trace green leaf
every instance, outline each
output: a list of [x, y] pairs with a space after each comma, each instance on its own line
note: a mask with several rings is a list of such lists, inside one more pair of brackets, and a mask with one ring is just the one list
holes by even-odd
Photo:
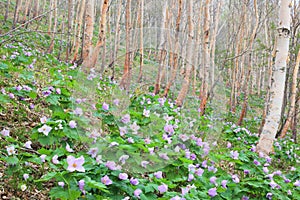
[[6, 164], [15, 165], [19, 162], [19, 159], [17, 157], [13, 156], [14, 157], [9, 157], [5, 158], [5, 161], [8, 163]]
[[36, 182], [43, 182], [48, 181], [58, 175], [58, 173], [56, 172], [51, 172], [43, 176], [41, 177], [43, 178], [33, 181]]
[[4, 63], [1, 62], [0, 65], [0, 70], [4, 70], [8, 69], [8, 65]]
[[33, 91], [30, 91], [28, 95], [31, 99], [35, 99], [37, 97], [37, 93]]
[[105, 188], [107, 188], [106, 185], [102, 184], [104, 183], [93, 181], [95, 180], [88, 180], [87, 184], [89, 187], [98, 189], [106, 193], [111, 193]]
[[0, 102], [1, 104], [5, 103], [9, 103], [10, 101], [9, 97], [6, 95], [0, 94]]

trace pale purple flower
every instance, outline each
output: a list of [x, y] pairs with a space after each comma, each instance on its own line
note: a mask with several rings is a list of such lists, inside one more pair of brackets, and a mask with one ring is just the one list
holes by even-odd
[[288, 190], [287, 193], [288, 195], [292, 195], [292, 194], [291, 190]]
[[12, 99], [16, 98], [15, 97], [13, 93], [9, 93], [9, 97]]
[[214, 176], [210, 178], [210, 182], [215, 185], [217, 185], [216, 180], [218, 179]]
[[131, 134], [137, 134], [137, 132], [140, 128], [141, 127], [137, 125], [136, 120], [134, 123], [130, 125], [131, 130], [132, 128], [133, 133]]
[[131, 115], [127, 114], [123, 116], [121, 120], [122, 122], [126, 124], [130, 122], [130, 116]]
[[98, 152], [98, 148], [96, 147], [92, 148], [86, 153], [89, 155], [91, 155], [92, 158], [95, 158], [97, 156]]
[[29, 178], [29, 174], [23, 174], [24, 181], [25, 180], [27, 180]]
[[227, 182], [229, 181], [225, 180], [222, 180], [221, 183], [222, 187], [226, 189], [227, 189]]
[[231, 157], [232, 158], [235, 160], [237, 160], [239, 155], [238, 151], [230, 151]]
[[134, 192], [134, 196], [138, 198], [139, 200], [140, 197], [140, 193], [141, 195], [142, 191], [141, 189], [136, 189]]
[[267, 192], [266, 198], [270, 200], [272, 199], [272, 196], [273, 194], [269, 192], [268, 194]]
[[148, 110], [144, 109], [143, 112], [143, 116], [148, 117], [150, 117], [150, 110]]
[[24, 192], [27, 188], [28, 187], [24, 184], [23, 183], [20, 187], [21, 191], [23, 191]]
[[154, 175], [157, 179], [159, 179], [163, 178], [162, 175], [162, 171], [157, 171], [159, 172], [155, 172]]
[[290, 169], [290, 171], [296, 171], [296, 169], [293, 165]]
[[58, 182], [58, 185], [63, 188], [65, 184], [64, 182]]
[[168, 153], [159, 153], [159, 157], [165, 160], [169, 160], [169, 158], [167, 154]]
[[268, 173], [269, 171], [270, 170], [266, 167], [263, 167], [263, 171], [264, 173]]
[[174, 132], [174, 130], [173, 125], [170, 125], [168, 124], [164, 126], [164, 131], [170, 134], [173, 134]]
[[240, 182], [240, 180], [238, 176], [236, 175], [232, 175], [232, 178], [233, 182], [238, 183]]
[[44, 154], [40, 156], [41, 162], [45, 162], [46, 155]]
[[227, 144], [227, 148], [231, 148], [232, 146], [232, 145], [229, 141]]
[[117, 106], [119, 105], [120, 100], [119, 99], [115, 99], [114, 101], [113, 99], [113, 104]]
[[148, 148], [149, 153], [150, 155], [154, 155], [154, 147], [150, 148]]
[[249, 197], [245, 196], [243, 196], [241, 200], [249, 200]]
[[217, 195], [217, 189], [216, 188], [212, 188], [208, 190], [208, 195], [211, 197], [213, 197]]
[[52, 163], [57, 164], [59, 164], [58, 157], [58, 155], [54, 155], [52, 158]]
[[283, 173], [279, 170], [276, 171], [272, 174], [276, 175], [281, 176], [282, 174]]
[[83, 166], [81, 165], [83, 165], [85, 161], [83, 156], [78, 157], [80, 158], [76, 158], [73, 156], [69, 155], [67, 158], [68, 167], [67, 170], [71, 172], [77, 171], [80, 172], [85, 172], [85, 170]]
[[125, 127], [119, 127], [120, 135], [121, 136], [125, 136], [123, 135], [127, 134], [127, 128]]
[[46, 116], [42, 116], [44, 117], [40, 118], [40, 122], [43, 124], [45, 124], [47, 121], [48, 120]]
[[77, 123], [73, 120], [72, 119], [69, 123], [70, 128], [72, 128], [72, 129], [77, 127]]
[[207, 160], [205, 160], [203, 161], [201, 166], [204, 168], [207, 168]]
[[75, 152], [74, 151], [67, 142], [66, 146], [66, 150], [71, 153], [71, 152]]
[[127, 180], [128, 179], [128, 175], [125, 173], [120, 173], [118, 177], [119, 177], [119, 179], [123, 180]]
[[107, 161], [105, 165], [108, 169], [113, 170], [117, 170], [119, 168], [114, 161]]
[[300, 181], [298, 180], [297, 179], [293, 185], [296, 187], [300, 187]]
[[147, 168], [147, 165], [150, 163], [147, 161], [143, 161], [142, 160], [141, 165], [143, 168]]
[[78, 186], [81, 191], [84, 192], [84, 188], [85, 182], [84, 180], [80, 180], [78, 183]]
[[192, 164], [189, 164], [188, 167], [188, 171], [194, 173], [196, 168], [196, 166]]
[[119, 162], [123, 163], [122, 164], [123, 166], [126, 162], [126, 161], [129, 157], [129, 155], [123, 155], [119, 158]]
[[133, 142], [134, 144], [134, 139], [130, 137], [130, 138], [127, 139], [127, 142], [132, 144]]
[[194, 175], [193, 174], [189, 174], [188, 176], [188, 180], [189, 182], [193, 180], [194, 179]]
[[138, 179], [132, 177], [130, 180], [130, 183], [133, 185], [138, 185], [139, 183]]
[[22, 86], [19, 85], [14, 88], [18, 91], [22, 90]]
[[198, 176], [202, 176], [204, 172], [205, 171], [201, 168], [198, 168], [195, 172], [196, 175]]
[[183, 200], [183, 198], [182, 198], [177, 195], [176, 196], [170, 199], [171, 200]]
[[145, 144], [150, 144], [151, 143], [151, 139], [149, 138], [145, 138], [144, 140]]
[[217, 172], [217, 168], [216, 168], [213, 166], [209, 166], [208, 169], [208, 171], [211, 171], [215, 173]]
[[255, 159], [253, 162], [255, 165], [261, 165], [260, 162]]
[[31, 141], [27, 141], [26, 143], [25, 141], [24, 147], [30, 149], [32, 149], [31, 144], [33, 143]]
[[184, 143], [186, 141], [190, 138], [188, 136], [184, 134], [180, 134], [179, 137]]
[[1, 132], [1, 134], [5, 137], [9, 136], [10, 132], [10, 131], [11, 130], [7, 129], [4, 128]]
[[165, 193], [168, 189], [168, 186], [165, 184], [161, 184], [163, 185], [158, 186], [158, 189], [161, 194]]
[[56, 91], [57, 94], [61, 94], [61, 89], [59, 88], [57, 88]]
[[40, 128], [39, 127], [38, 132], [42, 133], [47, 136], [48, 136], [49, 133], [52, 129], [53, 128], [45, 124]]
[[247, 175], [251, 172], [248, 170], [244, 170], [244, 174]]
[[109, 109], [109, 105], [108, 104], [104, 102], [102, 106], [102, 109], [106, 111], [110, 110]]
[[96, 162], [99, 164], [102, 164], [103, 163], [102, 159], [102, 155], [98, 155], [96, 158]]
[[52, 92], [49, 90], [45, 90], [47, 91], [43, 91], [42, 93], [44, 96], [45, 97], [49, 96]]
[[101, 182], [105, 185], [111, 185], [113, 183], [111, 179], [110, 181], [110, 179], [106, 174], [105, 176], [101, 178]]
[[74, 111], [74, 114], [79, 116], [83, 114], [83, 112], [82, 108], [77, 107]]
[[273, 180], [271, 180], [271, 182], [269, 184], [272, 189], [274, 189], [279, 185]]

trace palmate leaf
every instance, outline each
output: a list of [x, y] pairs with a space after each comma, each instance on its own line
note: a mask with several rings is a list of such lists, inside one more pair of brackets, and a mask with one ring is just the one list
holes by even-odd
[[87, 179], [87, 184], [89, 187], [99, 189], [101, 191], [102, 191], [106, 193], [111, 193], [107, 190], [107, 186], [100, 182], [99, 182], [89, 179], [88, 181]]

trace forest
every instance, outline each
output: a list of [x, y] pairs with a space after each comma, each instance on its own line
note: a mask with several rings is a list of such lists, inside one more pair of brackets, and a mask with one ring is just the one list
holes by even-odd
[[0, 199], [27, 200], [140, 200], [296, 200], [300, 199], [300, 144], [300, 0], [90, 0], [0, 0]]

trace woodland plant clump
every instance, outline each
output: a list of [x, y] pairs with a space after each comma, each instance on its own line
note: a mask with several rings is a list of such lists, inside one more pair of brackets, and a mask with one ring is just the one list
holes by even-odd
[[300, 199], [299, 157], [300, 153], [299, 145], [287, 138], [276, 141], [274, 145], [275, 152], [268, 156], [256, 153], [255, 148], [259, 136], [245, 128], [229, 123], [222, 124], [222, 130], [214, 140], [209, 139], [213, 128], [211, 118], [200, 116], [199, 112], [190, 113], [176, 106], [173, 99], [163, 98], [148, 91], [141, 94], [134, 93], [126, 95], [110, 79], [104, 79], [95, 73], [86, 75], [75, 65], [58, 61], [49, 54], [45, 55], [19, 44], [14, 43], [8, 48], [1, 49], [0, 71], [1, 77], [0, 110], [4, 118], [1, 122], [1, 167], [2, 179], [15, 191], [24, 192], [35, 189], [42, 190], [45, 186], [50, 188], [49, 197], [55, 199], [171, 199]]

